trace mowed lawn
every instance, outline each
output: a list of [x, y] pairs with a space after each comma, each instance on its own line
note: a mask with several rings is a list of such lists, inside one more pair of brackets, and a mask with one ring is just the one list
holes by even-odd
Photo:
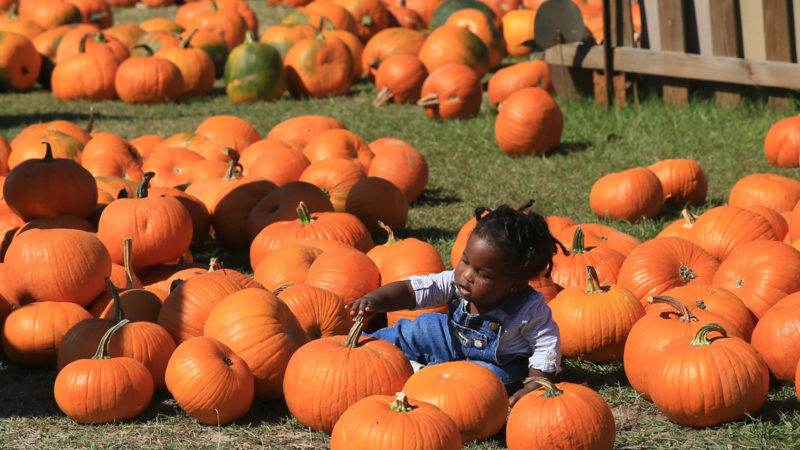
[[[430, 167], [430, 178], [424, 194], [411, 206], [406, 228], [397, 232], [399, 237], [417, 237], [435, 245], [449, 266], [450, 248], [457, 232], [479, 206], [520, 205], [533, 198], [539, 214], [566, 216], [579, 222], [599, 221], [646, 241], [679, 216], [679, 210], [664, 210], [658, 218], [631, 224], [596, 219], [589, 208], [589, 192], [594, 181], [605, 174], [670, 158], [697, 159], [710, 181], [706, 203], [695, 210], [696, 214], [726, 202], [734, 182], [749, 173], [770, 172], [798, 179], [798, 170], [772, 168], [764, 158], [763, 139], [771, 123], [798, 111], [774, 109], [761, 100], [747, 101], [737, 108], [721, 108], [705, 98], [695, 97], [688, 108], [667, 108], [655, 97], [644, 95], [640, 104], [607, 111], [596, 107], [590, 98], [569, 102], [558, 99], [566, 120], [560, 147], [549, 156], [510, 159], [499, 150], [494, 137], [495, 113], [486, 100], [478, 117], [466, 120], [436, 122], [428, 118], [420, 107], [405, 105], [371, 106], [376, 89], [365, 80], [354, 85], [349, 95], [324, 99], [292, 99], [287, 94], [277, 102], [232, 105], [219, 81], [212, 97], [152, 106], [134, 106], [119, 102], [62, 102], [40, 88], [25, 94], [0, 94], [0, 133], [10, 141], [26, 125], [60, 118], [84, 124], [92, 105], [99, 113], [94, 129], [113, 132], [127, 138], [153, 133], [165, 136], [192, 130], [204, 119], [215, 114], [230, 114], [249, 120], [264, 136], [275, 123], [302, 114], [324, 114], [335, 118], [369, 142], [380, 137], [397, 137], [410, 143], [424, 154]], [[51, 394], [56, 371], [23, 369], [1, 359], [0, 372], [0, 448], [145, 447], [202, 448], [326, 448], [328, 436], [310, 431], [293, 419], [283, 403], [255, 401], [248, 415], [231, 425], [219, 427], [201, 425], [180, 410], [168, 393], [157, 393], [149, 409], [134, 422], [94, 426], [77, 425], [59, 411]], [[612, 407], [617, 425], [618, 447], [753, 447], [792, 448], [800, 444], [800, 410], [794, 388], [773, 384], [763, 410], [754, 417], [710, 429], [693, 429], [670, 424], [652, 403], [638, 396], [628, 384], [621, 363], [597, 364], [566, 361], [558, 380], [585, 383], [599, 391]], [[211, 241], [195, 252], [196, 260], [218, 255], [228, 267], [251, 273], [246, 250], [223, 249]], [[137, 22], [152, 16], [174, 17], [176, 6], [171, 8], [114, 10], [116, 23]], [[267, 6], [264, 1], [247, 0], [261, 21], [261, 29], [279, 21], [290, 9]], [[503, 431], [493, 438], [469, 448], [504, 448]]]

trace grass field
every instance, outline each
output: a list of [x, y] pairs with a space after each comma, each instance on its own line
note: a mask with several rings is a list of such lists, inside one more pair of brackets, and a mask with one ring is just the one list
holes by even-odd
[[[284, 98], [276, 102], [233, 105], [219, 83], [212, 97], [156, 106], [133, 106], [118, 102], [60, 102], [41, 88], [25, 94], [0, 94], [0, 133], [9, 140], [30, 123], [60, 119], [84, 122], [92, 105], [100, 112], [94, 129], [111, 131], [129, 139], [150, 132], [167, 136], [183, 131], [192, 131], [206, 116], [229, 113], [249, 120], [263, 135], [279, 121], [301, 114], [324, 114], [335, 118], [368, 141], [391, 135], [411, 143], [425, 155], [430, 167], [430, 181], [421, 198], [412, 206], [406, 228], [397, 234], [401, 237], [418, 237], [434, 244], [448, 262], [454, 236], [476, 206], [519, 205], [533, 197], [537, 213], [569, 217], [579, 222], [597, 221], [588, 206], [589, 191], [594, 181], [604, 174], [669, 158], [693, 158], [701, 164], [709, 179], [707, 202], [695, 212], [726, 203], [731, 186], [740, 178], [754, 172], [771, 172], [799, 179], [797, 171], [770, 167], [763, 154], [763, 138], [771, 123], [796, 111], [775, 110], [761, 101], [746, 102], [739, 108], [720, 108], [708, 100], [695, 98], [687, 109], [667, 108], [656, 98], [645, 95], [639, 105], [608, 111], [597, 108], [589, 98], [560, 104], [566, 120], [561, 146], [548, 157], [509, 159], [498, 149], [493, 132], [495, 114], [486, 100], [479, 115], [471, 120], [436, 122], [428, 118], [419, 107], [390, 105], [376, 109], [370, 104], [377, 91], [363, 80], [347, 96], [317, 100]], [[81, 427], [60, 413], [51, 394], [56, 371], [20, 369], [2, 359], [0, 371], [0, 448], [148, 447], [195, 448], [326, 448], [327, 435], [311, 432], [293, 419], [283, 403], [255, 402], [249, 414], [232, 425], [220, 427], [201, 426], [182, 411], [166, 392], [157, 394], [147, 412], [131, 423]], [[617, 446], [623, 448], [650, 447], [791, 448], [800, 446], [800, 408], [793, 387], [772, 385], [765, 408], [754, 417], [710, 429], [688, 429], [668, 422], [653, 405], [636, 394], [628, 385], [621, 363], [597, 364], [567, 361], [558, 380], [585, 383], [599, 391], [612, 407], [617, 425]], [[666, 209], [658, 218], [634, 223], [601, 221], [644, 240], [651, 238], [680, 212]], [[219, 254], [226, 266], [250, 272], [246, 252], [221, 249], [210, 242], [195, 254], [200, 259]], [[151, 10], [114, 10], [116, 23], [137, 22], [152, 16], [174, 17], [175, 7]], [[267, 7], [263, 1], [247, 0], [260, 18], [262, 29], [286, 15], [287, 8]], [[502, 432], [489, 440], [469, 447], [483, 449], [505, 448]]]

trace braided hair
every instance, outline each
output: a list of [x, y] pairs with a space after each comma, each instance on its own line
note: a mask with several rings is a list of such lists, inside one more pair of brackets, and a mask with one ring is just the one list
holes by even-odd
[[534, 201], [530, 200], [525, 205], [516, 209], [507, 205], [502, 205], [492, 210], [485, 207], [475, 208], [475, 215], [477, 223], [473, 233], [495, 245], [508, 256], [512, 274], [515, 278], [531, 280], [544, 272], [545, 276], [549, 276], [553, 263], [553, 256], [560, 248], [564, 253], [568, 253], [562, 243], [553, 237], [544, 218], [533, 211], [529, 212], [524, 211], [533, 205]]

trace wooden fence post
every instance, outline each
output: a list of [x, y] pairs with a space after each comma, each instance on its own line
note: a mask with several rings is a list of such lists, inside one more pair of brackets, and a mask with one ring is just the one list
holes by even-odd
[[[741, 49], [739, 43], [739, 36], [737, 10], [735, 0], [694, 0], [699, 44], [701, 55], [718, 56], [741, 57]], [[734, 106], [738, 105], [741, 97], [735, 85], [720, 83], [713, 83], [709, 85], [713, 88], [716, 100], [719, 105]]]
[[[668, 51], [685, 52], [686, 48], [684, 24], [684, 8], [681, 0], [658, 0], [659, 33], [661, 50]], [[689, 83], [687, 79], [665, 78], [663, 82], [662, 95], [666, 105], [687, 106], [689, 97]]]
[[[745, 59], [792, 62], [792, 45], [790, 34], [789, 0], [742, 0], [740, 3], [743, 47]], [[764, 90], [769, 94], [769, 103], [779, 107], [786, 108], [793, 105], [792, 99], [784, 93], [771, 89]]]

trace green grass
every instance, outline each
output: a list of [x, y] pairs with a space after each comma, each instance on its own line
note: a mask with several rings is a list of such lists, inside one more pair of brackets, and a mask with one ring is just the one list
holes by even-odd
[[[645, 95], [639, 105], [605, 111], [586, 98], [572, 102], [559, 101], [566, 120], [561, 146], [550, 156], [510, 159], [498, 149], [493, 132], [495, 114], [486, 100], [478, 117], [463, 121], [431, 121], [419, 107], [391, 105], [375, 109], [370, 103], [377, 91], [364, 80], [354, 86], [350, 95], [326, 99], [293, 99], [287, 96], [276, 102], [235, 105], [226, 98], [219, 82], [213, 96], [184, 102], [150, 106], [133, 106], [118, 102], [59, 102], [49, 92], [38, 89], [24, 94], [0, 94], [0, 133], [9, 140], [28, 124], [57, 119], [85, 122], [91, 105], [100, 112], [94, 128], [114, 132], [129, 139], [149, 132], [167, 136], [183, 131], [192, 131], [203, 119], [216, 114], [232, 114], [248, 120], [264, 135], [276, 123], [293, 116], [312, 113], [332, 116], [368, 141], [389, 135], [411, 143], [425, 155], [430, 166], [430, 180], [421, 198], [411, 208], [406, 228], [397, 235], [418, 237], [434, 244], [449, 263], [449, 249], [458, 230], [477, 206], [520, 205], [532, 197], [539, 214], [567, 216], [580, 222], [597, 221], [589, 208], [588, 195], [593, 182], [604, 174], [669, 158], [695, 158], [710, 179], [707, 201], [696, 212], [724, 203], [732, 186], [742, 176], [756, 172], [771, 172], [798, 179], [798, 171], [770, 167], [763, 154], [763, 138], [772, 122], [796, 112], [773, 109], [763, 101], [748, 101], [737, 108], [720, 108], [708, 100], [697, 98], [685, 109], [665, 107], [657, 98]], [[0, 376], [0, 448], [145, 447], [192, 448], [326, 448], [327, 436], [307, 430], [293, 419], [282, 402], [255, 402], [248, 416], [225, 428], [202, 426], [183, 413], [167, 393], [157, 394], [148, 410], [134, 422], [95, 426], [79, 426], [61, 414], [51, 396], [55, 371], [22, 369], [4, 361]], [[559, 379], [586, 384], [600, 392], [616, 414], [618, 447], [756, 447], [788, 448], [800, 446], [800, 408], [792, 388], [773, 385], [764, 408], [754, 417], [710, 429], [693, 429], [672, 424], [650, 403], [635, 393], [627, 383], [621, 363], [599, 365], [566, 361]], [[634, 223], [599, 221], [646, 240], [679, 215], [677, 210], [665, 210], [658, 218]], [[195, 254], [200, 260], [217, 253], [228, 266], [249, 272], [246, 253], [220, 249], [210, 242]], [[115, 10], [116, 24], [157, 16], [173, 17], [176, 7], [152, 10]], [[279, 20], [289, 9], [267, 7], [263, 1], [248, 0], [261, 19], [261, 29]], [[502, 432], [488, 441], [468, 446], [477, 449], [504, 448]]]

